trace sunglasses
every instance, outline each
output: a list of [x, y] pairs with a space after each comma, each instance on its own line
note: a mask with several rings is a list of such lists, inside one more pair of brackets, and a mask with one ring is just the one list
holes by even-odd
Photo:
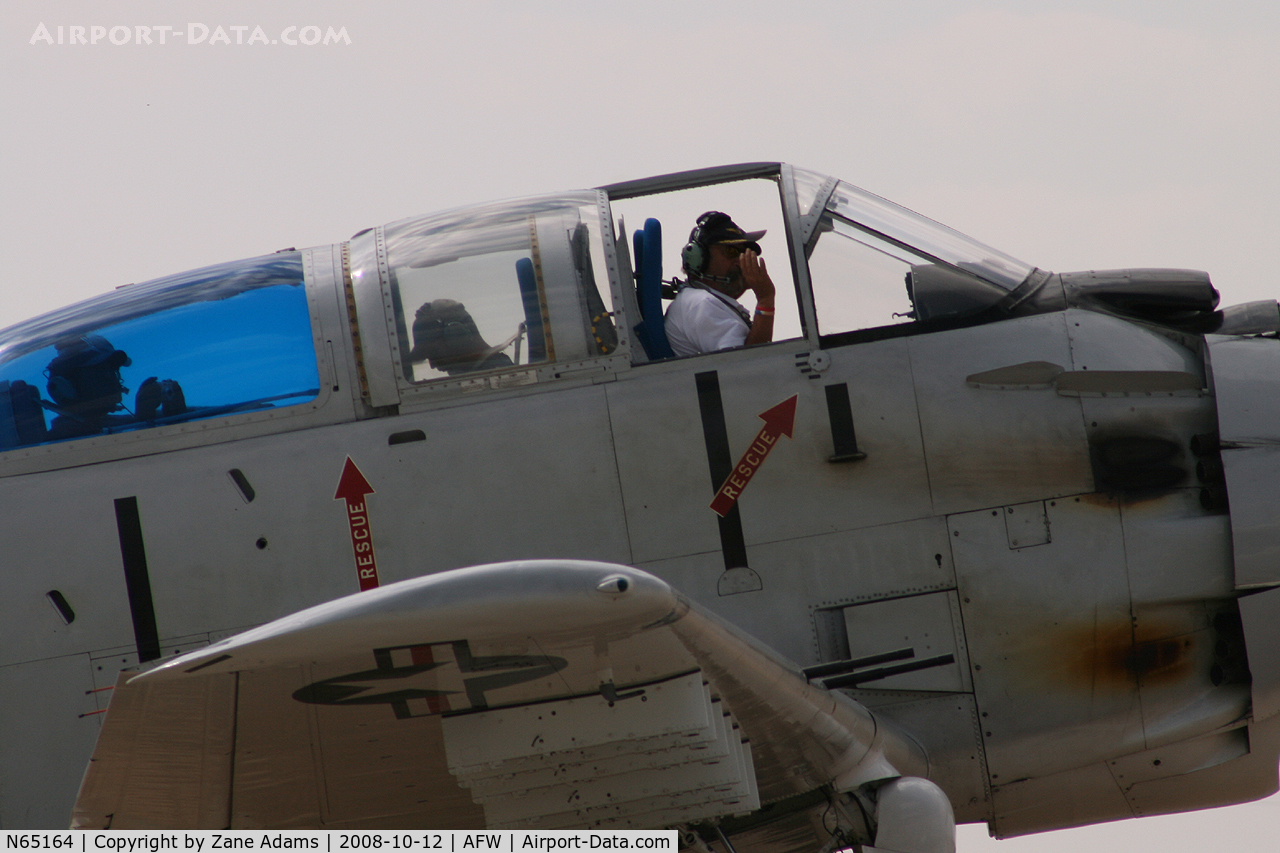
[[728, 259], [732, 260], [737, 258], [745, 251], [744, 247], [721, 243], [723, 244], [718, 244], [725, 253]]

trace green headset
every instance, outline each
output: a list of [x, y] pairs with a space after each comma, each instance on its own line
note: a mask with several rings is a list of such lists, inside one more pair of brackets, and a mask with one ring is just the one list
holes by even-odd
[[727, 223], [732, 223], [732, 219], [727, 214], [717, 211], [710, 211], [699, 216], [689, 236], [688, 241], [681, 251], [682, 267], [693, 274], [699, 275], [705, 272], [710, 260], [709, 244], [706, 243], [706, 235], [715, 229], [723, 226]]

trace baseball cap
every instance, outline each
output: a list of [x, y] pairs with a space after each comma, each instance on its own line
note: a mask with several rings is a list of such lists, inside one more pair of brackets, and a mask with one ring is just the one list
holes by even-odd
[[736, 224], [727, 214], [717, 211], [709, 211], [700, 216], [689, 240], [700, 242], [705, 245], [720, 244], [732, 244], [761, 253], [758, 241], [766, 234], [766, 230], [746, 231]]

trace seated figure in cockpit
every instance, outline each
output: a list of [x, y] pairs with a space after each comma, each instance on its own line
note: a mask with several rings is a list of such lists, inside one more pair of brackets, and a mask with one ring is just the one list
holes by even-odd
[[[759, 241], [766, 231], [745, 232], [726, 213], [709, 211], [699, 217], [682, 252], [682, 263], [689, 280], [665, 313], [666, 333], [673, 351], [680, 357], [745, 345], [772, 342], [775, 306], [775, 287], [761, 258]], [[737, 300], [748, 290], [753, 291], [756, 300], [755, 313], [748, 312]]]
[[417, 310], [413, 327], [414, 344], [410, 356], [412, 361], [419, 363], [426, 360], [432, 368], [446, 372], [450, 376], [459, 374], [514, 366], [511, 358], [502, 351], [509, 342], [497, 347], [490, 346], [482, 337], [474, 320], [461, 303], [450, 299], [440, 298], [424, 304]]
[[148, 377], [137, 390], [133, 412], [129, 413], [123, 403], [124, 394], [128, 392], [120, 376], [120, 369], [133, 363], [125, 352], [114, 348], [104, 337], [92, 334], [85, 334], [56, 343], [57, 353], [46, 368], [47, 390], [53, 402], [42, 404], [55, 413], [48, 437], [54, 440], [91, 435], [110, 431], [114, 428], [142, 423], [154, 423], [157, 418], [181, 414], [187, 410], [182, 389], [176, 381]]

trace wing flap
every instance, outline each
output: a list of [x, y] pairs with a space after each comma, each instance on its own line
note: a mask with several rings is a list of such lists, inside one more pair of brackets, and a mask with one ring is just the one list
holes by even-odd
[[472, 788], [473, 797], [481, 800], [481, 789], [471, 782], [483, 778], [483, 796], [512, 793], [560, 784], [586, 782], [642, 771], [656, 771], [682, 764], [694, 759], [700, 761], [723, 760], [735, 754], [729, 735], [732, 724], [725, 712], [718, 717], [714, 737], [708, 729], [689, 734], [650, 738], [630, 744], [571, 750], [545, 756], [505, 763], [500, 769], [491, 771], [487, 768], [458, 768], [454, 770], [460, 781]]
[[111, 699], [110, 710], [76, 804], [73, 829], [150, 829], [160, 819], [165, 827], [227, 826], [235, 712], [235, 675], [201, 679], [154, 690], [148, 685], [127, 686], [128, 673], [121, 673]]
[[[612, 701], [601, 695], [477, 713], [444, 719], [450, 769], [483, 808], [489, 827], [522, 828], [593, 825], [626, 828], [641, 827], [659, 799], [668, 806], [677, 803], [697, 818], [752, 811], [760, 806], [748, 768], [749, 750], [697, 671], [659, 683], [627, 690], [624, 697]], [[644, 758], [657, 752], [659, 766], [645, 766]]]

